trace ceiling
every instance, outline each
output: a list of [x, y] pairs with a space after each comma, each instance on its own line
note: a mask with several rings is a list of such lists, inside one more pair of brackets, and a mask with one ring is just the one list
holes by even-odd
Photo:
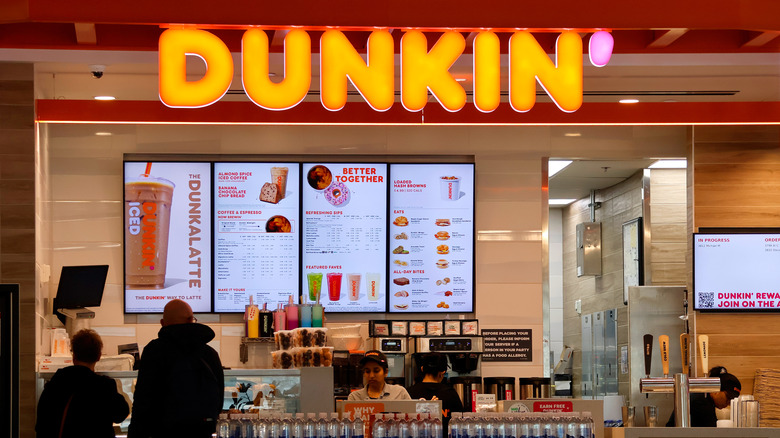
[[612, 186], [621, 182], [654, 163], [658, 159], [646, 159], [644, 160], [575, 160], [569, 165], [549, 179], [549, 199], [581, 199], [589, 196], [591, 190], [599, 190]]

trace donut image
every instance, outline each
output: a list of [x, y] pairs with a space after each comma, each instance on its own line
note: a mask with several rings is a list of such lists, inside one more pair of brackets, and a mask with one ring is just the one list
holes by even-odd
[[332, 205], [336, 207], [342, 207], [346, 205], [349, 201], [350, 197], [350, 191], [343, 183], [339, 182], [334, 182], [329, 186], [325, 189], [324, 194], [326, 200]]

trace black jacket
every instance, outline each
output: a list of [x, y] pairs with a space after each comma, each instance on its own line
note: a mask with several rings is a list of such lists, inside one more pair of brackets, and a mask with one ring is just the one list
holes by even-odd
[[462, 412], [464, 409], [462, 402], [456, 391], [451, 387], [442, 383], [429, 383], [419, 382], [408, 388], [408, 393], [413, 400], [423, 398], [427, 400], [431, 400], [435, 396], [442, 401], [442, 426], [443, 434], [446, 436], [448, 432], [448, 425], [452, 412]]
[[224, 376], [220, 359], [216, 351], [206, 344], [216, 336], [213, 330], [207, 326], [195, 323], [164, 326], [158, 333], [158, 338], [150, 342], [143, 350], [134, 394], [132, 418], [128, 434], [128, 438], [168, 437], [185, 436], [193, 437], [210, 436], [215, 430], [216, 420], [223, 406], [224, 388]]
[[[690, 394], [690, 415], [691, 419], [690, 423], [691, 427], [716, 427], [717, 425], [716, 407], [713, 399], [709, 396], [705, 394]], [[673, 411], [671, 416], [667, 423], [666, 427], [674, 427], [676, 422], [675, 417], [675, 412]]]
[[116, 381], [108, 377], [98, 375], [85, 366], [75, 365], [58, 370], [45, 387], [38, 402], [36, 428], [37, 438], [56, 438], [63, 423], [63, 413], [67, 404], [68, 408], [61, 437], [96, 438], [115, 438], [113, 424], [123, 421], [129, 413], [129, 407], [124, 397], [118, 393]]

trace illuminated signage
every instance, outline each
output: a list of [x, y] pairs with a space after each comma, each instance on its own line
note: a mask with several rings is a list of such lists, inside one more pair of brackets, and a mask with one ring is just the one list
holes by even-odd
[[[177, 108], [196, 108], [210, 105], [220, 100], [228, 90], [233, 79], [234, 67], [228, 46], [210, 31], [187, 28], [172, 28], [163, 32], [159, 40], [159, 96], [164, 105]], [[393, 38], [389, 30], [375, 30], [368, 36], [366, 57], [361, 56], [341, 30], [330, 29], [323, 32], [320, 42], [320, 95], [322, 106], [331, 111], [339, 111], [347, 102], [348, 80], [357, 89], [365, 101], [376, 111], [387, 111], [395, 102], [395, 58]], [[509, 40], [509, 103], [516, 112], [530, 111], [536, 103], [536, 81], [563, 112], [574, 112], [582, 105], [583, 56], [582, 37], [575, 31], [564, 31], [558, 37], [553, 61], [529, 31], [516, 31]], [[430, 48], [425, 32], [408, 29], [400, 40], [401, 103], [408, 111], [421, 111], [427, 103], [429, 91], [446, 110], [456, 113], [466, 105], [466, 92], [448, 70], [464, 52], [467, 43], [459, 31], [445, 31]], [[311, 86], [311, 41], [307, 31], [300, 29], [289, 30], [284, 39], [284, 72], [280, 82], [272, 82], [269, 76], [269, 40], [265, 32], [258, 28], [249, 28], [242, 37], [241, 76], [245, 92], [251, 101], [263, 108], [271, 110], [288, 110], [303, 101]], [[501, 95], [499, 38], [493, 31], [480, 31], [473, 40], [473, 65], [474, 105], [480, 112], [492, 112], [499, 106]], [[589, 57], [592, 64], [600, 68], [608, 63], [615, 43], [609, 32], [599, 31], [591, 35], [589, 42]], [[198, 80], [187, 80], [186, 56], [199, 56], [207, 66], [206, 74]]]

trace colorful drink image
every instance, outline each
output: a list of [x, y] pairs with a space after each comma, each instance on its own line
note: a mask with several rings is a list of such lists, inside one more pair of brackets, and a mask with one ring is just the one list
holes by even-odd
[[440, 176], [441, 197], [443, 200], [454, 201], [458, 200], [460, 197], [460, 177], [452, 176]]
[[348, 274], [347, 277], [348, 277], [349, 297], [350, 301], [358, 301], [360, 293], [361, 274]]
[[300, 317], [299, 321], [300, 323], [300, 327], [312, 327], [312, 305], [308, 304], [303, 304], [299, 306], [299, 313]]
[[330, 301], [339, 301], [342, 281], [342, 273], [329, 273], [326, 275], [328, 284], [328, 295]]
[[376, 301], [379, 299], [380, 287], [380, 273], [366, 273], [367, 296], [369, 301]]
[[322, 283], [323, 273], [308, 273], [307, 275], [308, 289], [309, 293], [308, 297], [310, 301], [315, 303], [319, 301], [320, 296], [322, 287]]
[[284, 198], [286, 194], [286, 190], [288, 173], [288, 167], [271, 167], [271, 174], [272, 182], [276, 184], [278, 187], [280, 195], [280, 199]]
[[130, 179], [125, 182], [125, 245], [126, 267], [126, 284], [128, 289], [163, 289], [165, 283], [171, 206], [174, 184], [166, 179], [142, 175], [137, 178]]

